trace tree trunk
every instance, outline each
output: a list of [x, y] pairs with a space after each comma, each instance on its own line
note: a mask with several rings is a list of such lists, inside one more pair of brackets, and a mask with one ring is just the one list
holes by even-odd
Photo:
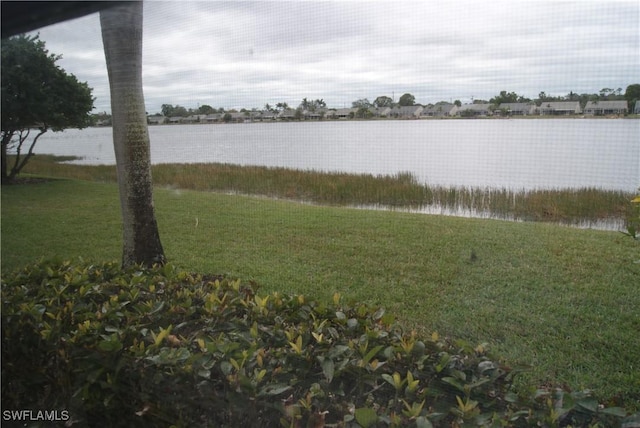
[[160, 240], [153, 203], [150, 151], [150, 147], [142, 85], [142, 47], [143, 3], [138, 1], [100, 11], [100, 21], [110, 87], [112, 115], [113, 136], [123, 223], [123, 267], [139, 264], [149, 266], [166, 262]]
[[5, 132], [3, 131], [1, 144], [0, 149], [0, 172], [1, 184], [5, 184], [9, 182], [8, 173], [9, 173], [8, 166], [8, 160], [7, 156], [8, 146], [13, 136], [14, 132]]

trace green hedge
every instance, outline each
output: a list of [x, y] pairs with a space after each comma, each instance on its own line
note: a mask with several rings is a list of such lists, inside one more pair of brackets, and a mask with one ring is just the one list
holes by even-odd
[[272, 427], [338, 426], [342, 427], [429, 426], [620, 426], [627, 415], [622, 408], [604, 408], [586, 392], [539, 389], [516, 391], [511, 383], [518, 372], [488, 353], [486, 346], [446, 340], [435, 334], [421, 339], [413, 331], [405, 331], [382, 309], [344, 302], [338, 294], [328, 303], [279, 293], [260, 295], [255, 284], [179, 271], [170, 265], [153, 269], [121, 270], [115, 262], [92, 266], [81, 261], [40, 263], [2, 278], [2, 409], [34, 409], [66, 411], [73, 426], [151, 426]]

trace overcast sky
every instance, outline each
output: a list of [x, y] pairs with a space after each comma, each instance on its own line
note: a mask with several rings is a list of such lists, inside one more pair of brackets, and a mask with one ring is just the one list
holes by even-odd
[[[542, 91], [552, 95], [564, 95], [570, 92], [594, 93], [605, 87], [625, 90], [629, 84], [640, 83], [640, 2], [636, 1], [456, 1], [290, 1], [234, 1], [151, 1], [145, 1], [144, 17], [143, 78], [146, 106], [149, 114], [159, 112], [162, 104], [178, 104], [191, 109], [206, 104], [219, 108], [263, 108], [266, 103], [286, 102], [296, 108], [303, 98], [323, 98], [329, 107], [349, 107], [356, 99], [367, 98], [371, 101], [382, 95], [398, 98], [408, 91], [422, 104], [456, 100], [489, 99], [503, 90], [534, 98]], [[64, 55], [58, 64], [94, 89], [96, 112], [110, 111], [109, 91], [98, 14], [39, 29], [50, 52]]]

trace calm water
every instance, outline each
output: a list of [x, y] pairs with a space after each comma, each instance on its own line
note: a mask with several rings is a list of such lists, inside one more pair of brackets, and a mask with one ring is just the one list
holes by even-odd
[[[182, 125], [150, 127], [152, 163], [180, 163], [213, 162], [361, 173], [390, 174], [408, 171], [427, 184], [512, 188], [517, 189], [587, 187], [631, 191], [640, 187], [640, 120], [567, 119], [513, 120], [456, 120], [266, 123], [217, 125]], [[83, 164], [115, 164], [111, 128], [91, 128], [44, 134], [34, 150], [38, 153], [81, 156]]]

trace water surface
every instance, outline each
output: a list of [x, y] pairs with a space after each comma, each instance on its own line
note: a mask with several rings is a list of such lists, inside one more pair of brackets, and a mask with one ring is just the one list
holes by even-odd
[[[491, 187], [516, 189], [596, 187], [611, 190], [635, 191], [640, 185], [640, 120], [570, 119], [523, 120], [500, 120], [342, 121], [150, 126], [152, 164], [214, 162], [248, 165], [274, 166], [310, 170], [381, 174], [412, 173], [422, 182], [433, 185]], [[46, 133], [36, 145], [36, 153], [80, 156], [82, 164], [115, 164], [111, 128], [89, 128], [84, 130], [69, 130], [59, 133]]]

